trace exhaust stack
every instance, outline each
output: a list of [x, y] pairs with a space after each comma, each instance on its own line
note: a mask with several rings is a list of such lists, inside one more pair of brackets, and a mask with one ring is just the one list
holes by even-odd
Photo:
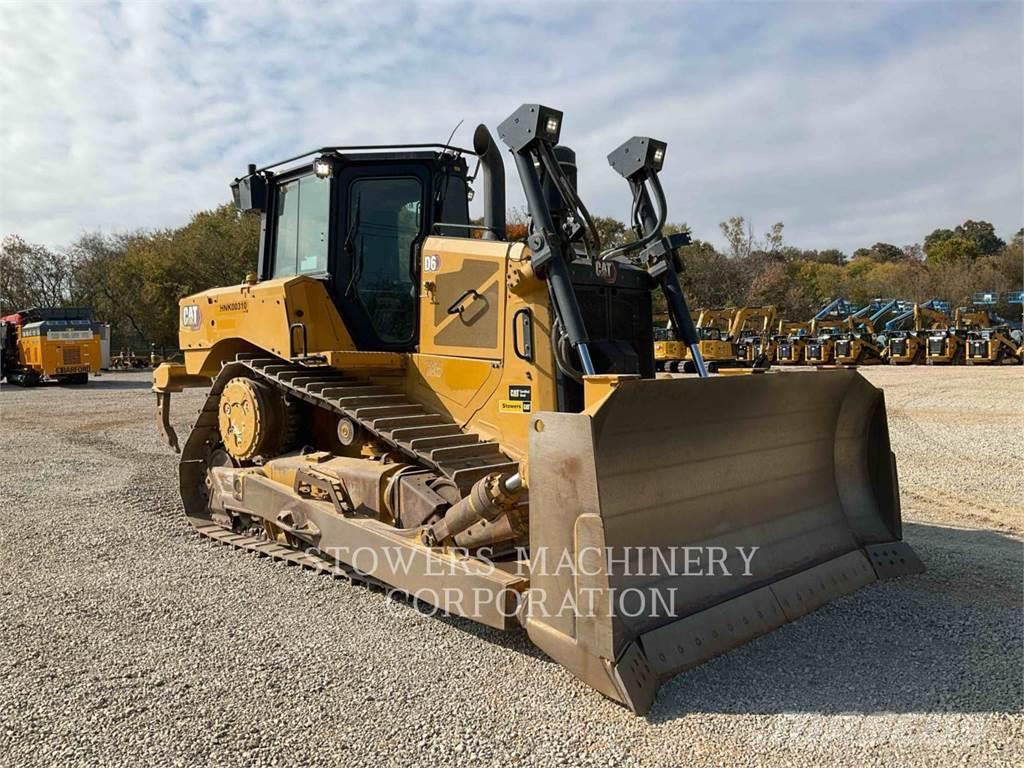
[[482, 238], [490, 240], [504, 239], [506, 231], [505, 188], [504, 164], [500, 153], [488, 129], [484, 124], [479, 124], [474, 133], [473, 147], [480, 160], [483, 176], [484, 200], [484, 224], [487, 229]]

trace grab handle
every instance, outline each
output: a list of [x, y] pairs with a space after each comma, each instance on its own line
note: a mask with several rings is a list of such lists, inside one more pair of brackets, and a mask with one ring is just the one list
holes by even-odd
[[447, 314], [462, 314], [465, 310], [472, 302], [465, 304], [466, 299], [472, 297], [473, 301], [483, 297], [477, 290], [470, 288], [463, 292], [447, 309]]

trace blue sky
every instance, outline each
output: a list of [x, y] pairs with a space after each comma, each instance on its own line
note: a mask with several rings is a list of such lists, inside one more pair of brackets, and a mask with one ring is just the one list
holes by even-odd
[[[603, 158], [632, 134], [651, 135], [669, 142], [664, 178], [672, 220], [689, 222], [697, 236], [721, 243], [717, 223], [736, 213], [753, 220], [757, 233], [782, 220], [789, 243], [805, 247], [854, 249], [880, 240], [902, 245], [921, 240], [930, 230], [972, 218], [990, 219], [1004, 237], [1024, 224], [1024, 3], [1002, 3], [545, 2], [403, 3], [388, 0], [320, 5], [291, 0], [279, 3], [11, 3], [0, 16], [0, 231], [58, 246], [89, 230], [111, 231], [179, 225], [193, 212], [228, 200], [228, 182], [251, 162], [266, 163], [321, 144], [442, 140], [464, 119], [454, 141], [468, 146], [476, 122], [495, 125], [521, 103], [538, 101], [566, 111], [562, 139], [578, 151], [581, 191], [593, 212], [626, 218], [629, 192]], [[509, 204], [522, 205], [518, 181], [509, 165]]]

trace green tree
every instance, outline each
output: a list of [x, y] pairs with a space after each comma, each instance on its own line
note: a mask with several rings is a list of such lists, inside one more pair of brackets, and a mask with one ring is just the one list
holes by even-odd
[[594, 223], [599, 235], [601, 241], [602, 249], [606, 249], [613, 248], [635, 239], [634, 233], [622, 222], [614, 218], [598, 216], [594, 218]]
[[863, 247], [856, 250], [853, 254], [853, 259], [868, 259], [881, 263], [899, 261], [904, 259], [904, 250], [889, 243], [878, 242], [869, 248]]
[[936, 229], [924, 238], [923, 249], [927, 258], [930, 254], [930, 251], [939, 244], [955, 236], [954, 231], [949, 229]]
[[981, 252], [976, 242], [960, 235], [955, 235], [938, 241], [933, 241], [930, 246], [926, 246], [927, 261], [928, 265], [951, 264], [968, 264], [981, 256]]
[[885, 263], [902, 261], [904, 257], [903, 249], [891, 244], [882, 242], [877, 242], [871, 248], [874, 260]]
[[1006, 243], [996, 235], [992, 224], [984, 221], [968, 220], [955, 228], [955, 235], [971, 241], [977, 246], [978, 252], [981, 256], [992, 256], [998, 253], [1005, 247]]
[[217, 286], [239, 284], [247, 273], [256, 270], [259, 235], [259, 216], [238, 213], [232, 203], [213, 210], [198, 213], [182, 228], [108, 236], [88, 234], [78, 239], [69, 250], [74, 275], [72, 296], [95, 309], [98, 318], [111, 323], [114, 344], [129, 346], [155, 344], [176, 347], [178, 327], [178, 299]]

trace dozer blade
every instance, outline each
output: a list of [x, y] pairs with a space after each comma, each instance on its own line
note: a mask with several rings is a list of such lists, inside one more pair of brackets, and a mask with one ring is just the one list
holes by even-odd
[[923, 565], [902, 539], [896, 467], [890, 447], [883, 393], [853, 370], [727, 378], [587, 381], [589, 407], [583, 414], [537, 413], [531, 420], [529, 480], [531, 511], [531, 586], [526, 607], [526, 627], [534, 643], [588, 684], [641, 714], [649, 709], [662, 680], [750, 640], [878, 579], [923, 571]]

